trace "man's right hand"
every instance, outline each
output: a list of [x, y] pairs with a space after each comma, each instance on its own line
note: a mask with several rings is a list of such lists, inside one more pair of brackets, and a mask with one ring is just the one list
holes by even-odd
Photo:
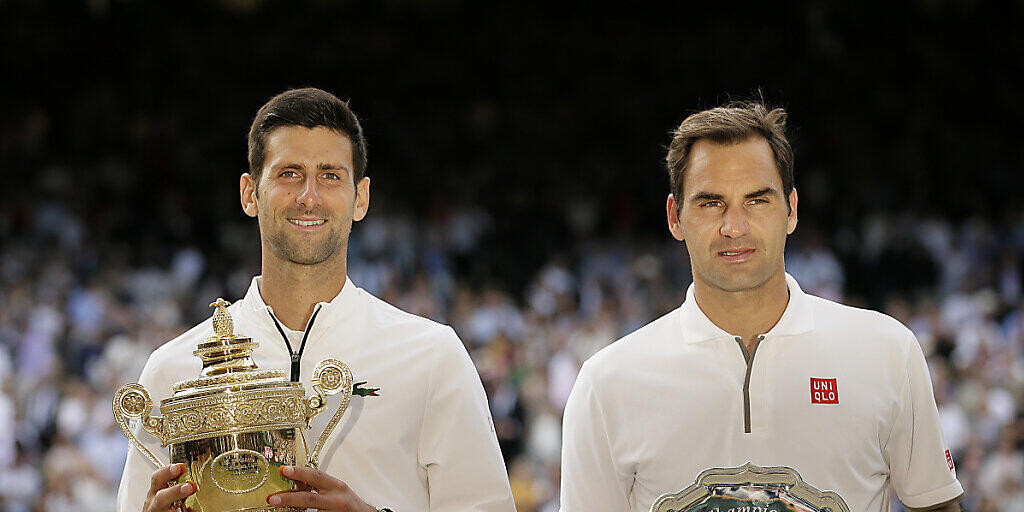
[[184, 464], [173, 464], [159, 469], [152, 473], [150, 486], [142, 512], [178, 512], [177, 500], [182, 499], [196, 492], [196, 484], [189, 482], [168, 487], [168, 483], [183, 473], [184, 469]]

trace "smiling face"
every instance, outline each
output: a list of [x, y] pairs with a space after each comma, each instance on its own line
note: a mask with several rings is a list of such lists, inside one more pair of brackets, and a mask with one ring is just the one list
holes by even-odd
[[787, 198], [783, 195], [781, 178], [776, 166], [771, 148], [765, 139], [755, 136], [734, 144], [716, 144], [703, 138], [694, 143], [689, 156], [690, 161], [683, 179], [683, 197], [679, 199], [670, 195], [666, 206], [670, 231], [678, 240], [685, 241], [690, 257], [694, 280], [699, 285], [727, 292], [754, 291], [773, 279], [784, 279], [784, 249], [787, 235], [794, 231], [797, 223], [797, 195], [794, 189]]
[[315, 265], [345, 257], [352, 222], [361, 220], [365, 216], [369, 199], [369, 178], [365, 177], [357, 183], [353, 183], [353, 160], [351, 143], [348, 136], [324, 127], [306, 128], [298, 125], [275, 128], [267, 137], [264, 163], [258, 185], [249, 174], [243, 175], [240, 181], [243, 210], [250, 216], [258, 217], [265, 265], [270, 261], [303, 265]]

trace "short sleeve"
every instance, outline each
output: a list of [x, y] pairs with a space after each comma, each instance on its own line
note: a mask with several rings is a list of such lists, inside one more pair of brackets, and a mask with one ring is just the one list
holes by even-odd
[[945, 443], [939, 420], [930, 377], [925, 359], [918, 342], [908, 330], [909, 346], [907, 351], [906, 374], [891, 432], [884, 448], [884, 454], [889, 465], [891, 482], [898, 497], [908, 508], [925, 508], [953, 500], [962, 494], [963, 490], [956, 477], [951, 455]]
[[586, 512], [613, 511], [618, 512], [629, 510], [629, 496], [633, 482], [633, 475], [621, 472], [617, 469], [603, 409], [592, 383], [592, 368], [586, 363], [581, 370], [572, 390], [564, 412], [563, 425], [562, 464], [560, 499], [561, 512]]

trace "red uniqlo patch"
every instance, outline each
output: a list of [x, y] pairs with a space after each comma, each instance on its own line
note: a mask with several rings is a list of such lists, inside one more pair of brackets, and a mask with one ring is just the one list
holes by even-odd
[[828, 379], [824, 378], [818, 378], [810, 377], [810, 392], [812, 404], [839, 404], [839, 398], [837, 386], [837, 378]]
[[953, 459], [949, 450], [948, 449], [945, 451], [945, 455], [949, 471], [953, 471], [955, 467]]

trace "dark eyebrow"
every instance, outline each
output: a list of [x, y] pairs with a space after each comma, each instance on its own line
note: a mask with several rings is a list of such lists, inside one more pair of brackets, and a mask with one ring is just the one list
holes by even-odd
[[[724, 195], [710, 192], [699, 192], [691, 196], [691, 201], [714, 200], [724, 200]], [[766, 187], [749, 193], [744, 196], [746, 200], [749, 199], [769, 195], [778, 192], [772, 187]]]
[[347, 171], [348, 167], [344, 165], [340, 164], [322, 163], [318, 165], [318, 170], [343, 170]]
[[778, 192], [772, 187], [765, 187], [765, 188], [746, 194], [744, 198], [748, 199], [767, 195]]
[[723, 200], [725, 195], [706, 192], [700, 192], [691, 196], [691, 201], [710, 200]]
[[[340, 164], [326, 163], [322, 163], [317, 166], [317, 170], [323, 171], [332, 170], [330, 171], [342, 170], [347, 171], [349, 170], [347, 166]], [[297, 162], [291, 162], [282, 165], [278, 168], [282, 170], [289, 169], [305, 170], [306, 168], [304, 164]]]

